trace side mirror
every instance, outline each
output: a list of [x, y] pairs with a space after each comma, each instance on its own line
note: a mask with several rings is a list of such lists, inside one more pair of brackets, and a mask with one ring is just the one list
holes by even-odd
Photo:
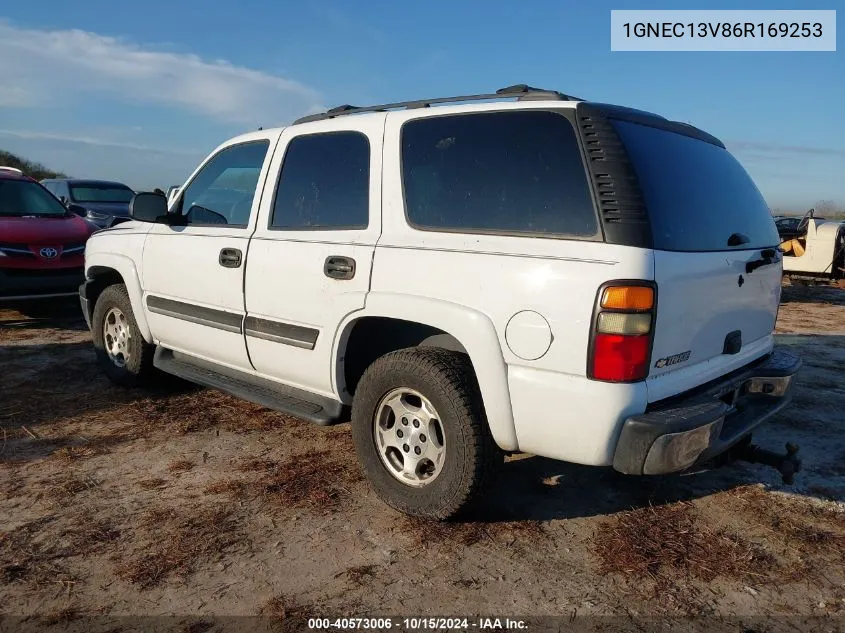
[[82, 217], [87, 217], [87, 209], [79, 205], [73, 204], [66, 204], [67, 210], [73, 213]]
[[150, 192], [142, 192], [134, 195], [129, 206], [129, 214], [132, 219], [144, 222], [159, 223], [167, 223], [167, 216], [168, 210], [167, 199], [162, 195]]

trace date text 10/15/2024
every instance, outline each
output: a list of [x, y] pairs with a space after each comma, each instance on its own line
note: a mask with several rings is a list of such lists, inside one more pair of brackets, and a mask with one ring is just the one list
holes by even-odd
[[394, 629], [402, 631], [447, 630], [524, 630], [528, 628], [527, 622], [521, 619], [492, 617], [467, 618], [463, 617], [415, 617], [389, 618], [309, 618], [307, 622], [308, 630], [387, 630]]

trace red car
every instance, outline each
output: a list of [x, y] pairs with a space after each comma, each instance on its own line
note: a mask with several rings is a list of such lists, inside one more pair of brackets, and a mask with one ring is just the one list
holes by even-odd
[[84, 253], [86, 240], [98, 228], [85, 219], [69, 211], [43, 186], [17, 169], [0, 166], [0, 301], [75, 295], [84, 279]]

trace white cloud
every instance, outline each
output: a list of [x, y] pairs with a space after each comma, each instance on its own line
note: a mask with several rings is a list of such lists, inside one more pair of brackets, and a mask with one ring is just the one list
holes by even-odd
[[780, 157], [785, 157], [784, 154], [798, 154], [824, 156], [832, 156], [845, 157], [845, 148], [835, 148], [804, 145], [788, 145], [772, 143], [751, 141], [727, 141], [726, 144], [732, 151], [742, 152], [746, 151], [776, 154]]
[[65, 143], [70, 143], [94, 146], [127, 149], [156, 153], [195, 157], [203, 152], [197, 151], [190, 151], [159, 148], [128, 142], [116, 141], [96, 137], [47, 132], [20, 130], [0, 129], [0, 137], [11, 137], [28, 140], [55, 141]]
[[208, 149], [192, 154], [109, 141], [92, 138], [47, 133], [41, 134], [35, 133], [9, 134], [0, 130], [0, 148], [68, 174], [73, 177], [113, 180], [124, 182], [137, 190], [151, 190], [155, 187], [165, 188], [170, 185], [181, 184], [207, 153]]
[[319, 94], [312, 88], [293, 80], [219, 60], [207, 61], [193, 54], [168, 52], [111, 37], [78, 30], [40, 30], [18, 28], [0, 19], [0, 106], [20, 106], [56, 105], [73, 98], [84, 98], [104, 93], [129, 101], [173, 106], [221, 120], [252, 126], [268, 127], [286, 123], [295, 117], [321, 109]]

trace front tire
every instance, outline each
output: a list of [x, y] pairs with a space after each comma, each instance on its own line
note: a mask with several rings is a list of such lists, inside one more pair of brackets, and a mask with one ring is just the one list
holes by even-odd
[[468, 355], [439, 348], [411, 348], [390, 353], [376, 360], [365, 372], [356, 389], [352, 413], [352, 435], [362, 468], [378, 496], [389, 505], [410, 515], [443, 520], [452, 517], [476, 499], [489, 484], [503, 461], [503, 453], [496, 445], [488, 428], [480, 392]]
[[104, 289], [97, 299], [92, 317], [92, 333], [98, 364], [110, 381], [117, 385], [125, 387], [133, 387], [146, 383], [153, 372], [153, 361], [154, 345], [145, 341], [138, 327], [125, 285], [115, 284]]

